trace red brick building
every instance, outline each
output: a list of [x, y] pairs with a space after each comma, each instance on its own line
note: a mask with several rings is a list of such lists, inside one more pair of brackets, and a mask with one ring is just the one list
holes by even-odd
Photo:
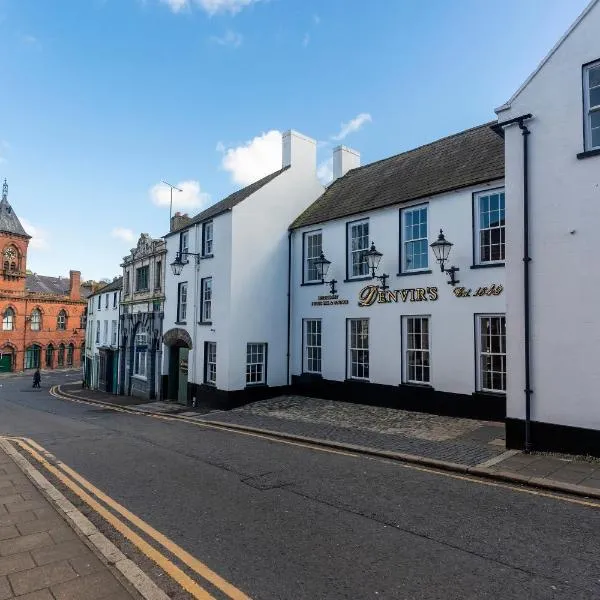
[[79, 271], [70, 271], [69, 278], [43, 276], [27, 272], [27, 252], [30, 239], [8, 201], [8, 187], [5, 179], [0, 204], [0, 314], [2, 320], [0, 327], [0, 371], [18, 371], [40, 367], [46, 369], [76, 367], [80, 365], [84, 351], [86, 299], [92, 290], [81, 284]]

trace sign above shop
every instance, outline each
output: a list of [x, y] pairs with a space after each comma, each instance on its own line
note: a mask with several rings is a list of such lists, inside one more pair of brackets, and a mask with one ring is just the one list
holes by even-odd
[[503, 291], [503, 286], [499, 284], [491, 284], [493, 285], [477, 288], [474, 292], [472, 289], [463, 287], [458, 287], [453, 290], [454, 295], [459, 298], [470, 297], [495, 296], [500, 295]]
[[331, 294], [329, 295], [318, 296], [317, 300], [312, 302], [312, 306], [323, 306], [342, 305], [346, 305], [350, 302], [346, 299], [339, 299], [339, 295]]
[[376, 303], [410, 302], [431, 301], [437, 300], [439, 296], [437, 287], [418, 288], [412, 288], [393, 290], [382, 290], [376, 285], [370, 285], [365, 287], [360, 291], [358, 305], [362, 307], [370, 306]]

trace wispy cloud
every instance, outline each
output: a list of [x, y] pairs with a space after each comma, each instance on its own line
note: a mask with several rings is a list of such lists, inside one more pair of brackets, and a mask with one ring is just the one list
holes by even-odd
[[48, 249], [49, 245], [48, 241], [49, 235], [47, 231], [42, 227], [33, 224], [27, 219], [21, 216], [20, 221], [25, 230], [32, 238], [29, 243], [29, 247], [39, 250], [43, 250]]
[[218, 45], [227, 46], [234, 48], [238, 48], [242, 44], [243, 40], [243, 36], [239, 33], [232, 30], [227, 30], [223, 36], [212, 36], [210, 40]]
[[281, 168], [282, 161], [281, 146], [281, 131], [271, 130], [244, 143], [235, 147], [226, 148], [222, 142], [217, 143], [217, 151], [222, 153], [221, 167], [230, 173], [233, 181], [241, 185], [248, 185]]
[[[196, 209], [203, 208], [209, 204], [211, 199], [210, 194], [202, 191], [199, 182], [194, 180], [186, 180], [175, 185], [183, 191], [173, 190], [172, 194], [173, 208], [178, 209]], [[171, 198], [171, 189], [166, 185], [162, 183], [158, 183], [149, 190], [149, 194], [151, 199], [154, 204], [161, 207], [170, 206]]]
[[310, 33], [306, 32], [302, 40], [302, 45], [303, 47], [307, 47], [309, 45], [311, 38], [311, 37]]
[[319, 15], [318, 14], [314, 14], [313, 17], [313, 23], [318, 26], [321, 22], [321, 19]]
[[131, 229], [122, 227], [115, 227], [111, 232], [112, 237], [123, 241], [129, 243], [133, 243], [136, 239], [136, 235]]
[[211, 16], [222, 13], [227, 13], [234, 15], [250, 5], [260, 1], [261, 0], [159, 0], [164, 4], [168, 5], [172, 12], [179, 13], [185, 10], [195, 7], [199, 8]]
[[341, 123], [341, 128], [338, 134], [332, 136], [332, 139], [336, 141], [340, 141], [346, 138], [350, 134], [355, 132], [361, 129], [363, 125], [369, 122], [372, 122], [372, 116], [368, 113], [361, 113], [346, 123]]
[[23, 44], [31, 46], [39, 46], [40, 44], [38, 38], [31, 34], [25, 34], [21, 36], [21, 40]]

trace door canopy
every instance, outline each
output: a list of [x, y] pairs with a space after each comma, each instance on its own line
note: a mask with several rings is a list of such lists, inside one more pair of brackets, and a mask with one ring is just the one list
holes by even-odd
[[192, 349], [192, 342], [191, 338], [189, 334], [185, 329], [179, 328], [172, 328], [166, 332], [163, 336], [163, 341], [165, 345], [173, 347], [180, 347], [185, 348]]

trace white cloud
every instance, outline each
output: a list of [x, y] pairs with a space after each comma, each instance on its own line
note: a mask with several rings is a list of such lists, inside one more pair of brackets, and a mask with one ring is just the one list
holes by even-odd
[[318, 14], [314, 14], [313, 17], [313, 23], [318, 26], [321, 22], [321, 19], [319, 15]]
[[317, 168], [317, 176], [323, 185], [327, 185], [332, 182], [333, 176], [333, 157], [330, 157], [319, 164]]
[[115, 227], [111, 232], [111, 236], [117, 239], [119, 239], [128, 243], [133, 243], [136, 239], [136, 235], [131, 229], [122, 227]]
[[22, 42], [28, 45], [36, 45], [39, 43], [38, 39], [34, 36], [30, 34], [27, 34], [22, 36]]
[[29, 246], [34, 249], [43, 250], [48, 248], [48, 232], [41, 227], [33, 225], [32, 223], [25, 218], [22, 217], [19, 219], [25, 231], [33, 238], [30, 241]]
[[346, 123], [342, 123], [341, 128], [338, 134], [331, 137], [333, 140], [340, 141], [347, 137], [350, 134], [357, 131], [366, 123], [372, 121], [372, 116], [368, 113], [361, 113]]
[[309, 45], [311, 38], [310, 34], [306, 32], [302, 40], [302, 45], [303, 47], [307, 47]]
[[161, 0], [161, 2], [168, 5], [172, 12], [177, 13], [188, 7], [188, 0]]
[[234, 48], [238, 48], [242, 44], [243, 40], [243, 36], [239, 33], [232, 30], [227, 30], [223, 36], [213, 36], [209, 39], [213, 42], [223, 46], [228, 46]]
[[167, 4], [174, 13], [178, 13], [194, 5], [205, 11], [210, 16], [221, 13], [228, 13], [235, 15], [246, 7], [261, 0], [161, 0], [162, 3]]
[[248, 185], [281, 168], [282, 162], [282, 149], [281, 133], [275, 129], [256, 137], [242, 145], [232, 148], [224, 149], [222, 142], [216, 147], [223, 152], [221, 164], [222, 168], [230, 173], [234, 182], [241, 185]]
[[[173, 206], [174, 209], [197, 209], [207, 206], [210, 202], [210, 194], [201, 191], [200, 182], [193, 180], [181, 181], [175, 185], [183, 191], [173, 190], [172, 194]], [[158, 206], [170, 206], [171, 196], [171, 192], [170, 187], [162, 183], [158, 183], [152, 187], [149, 191], [152, 202]]]

